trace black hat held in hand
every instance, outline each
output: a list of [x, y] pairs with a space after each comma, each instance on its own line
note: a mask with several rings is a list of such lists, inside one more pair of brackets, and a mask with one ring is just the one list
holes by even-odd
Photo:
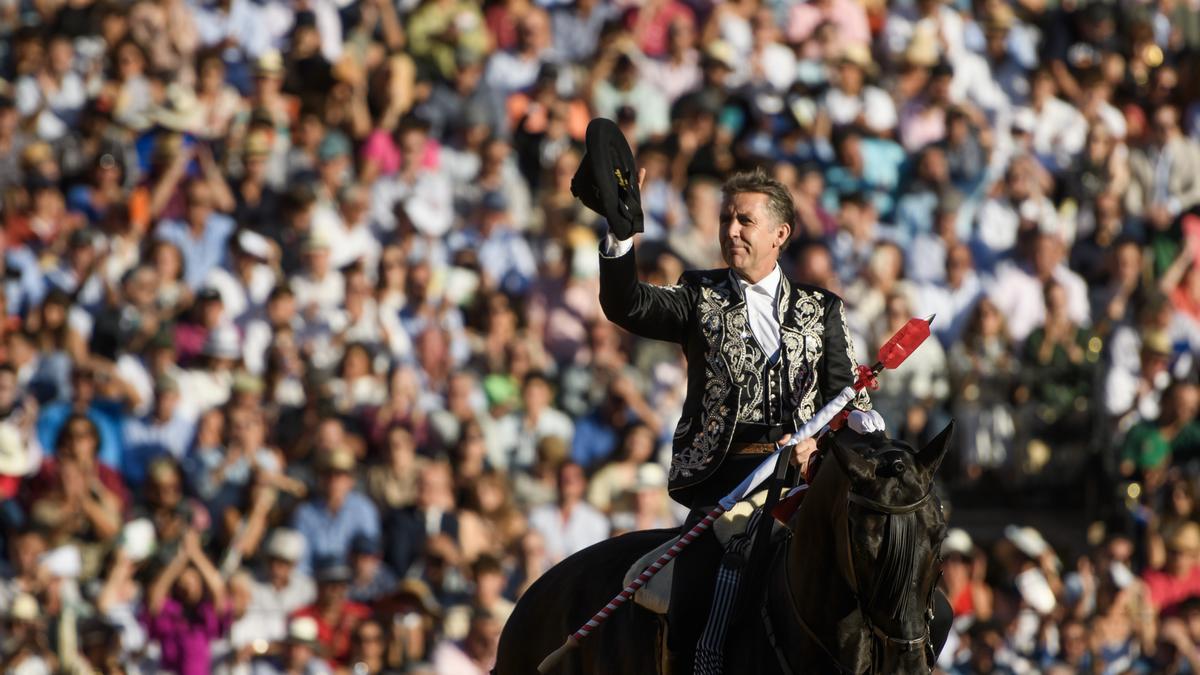
[[623, 134], [613, 121], [597, 117], [590, 122], [586, 132], [586, 152], [571, 183], [571, 192], [589, 208], [607, 219], [610, 231], [621, 241], [645, 230], [633, 154]]

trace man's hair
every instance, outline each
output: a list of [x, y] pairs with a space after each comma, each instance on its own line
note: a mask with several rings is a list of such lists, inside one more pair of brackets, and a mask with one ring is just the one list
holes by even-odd
[[796, 217], [795, 208], [790, 191], [780, 182], [772, 178], [760, 168], [750, 172], [742, 172], [732, 175], [722, 186], [723, 199], [727, 201], [737, 194], [748, 193], [758, 193], [766, 195], [768, 199], [767, 208], [772, 217], [779, 223], [785, 224], [794, 229]]

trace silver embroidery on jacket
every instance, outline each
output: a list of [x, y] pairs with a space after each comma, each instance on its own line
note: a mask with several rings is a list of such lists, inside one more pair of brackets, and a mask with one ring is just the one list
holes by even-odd
[[694, 472], [703, 470], [714, 460], [728, 423], [732, 422], [726, 402], [732, 387], [728, 370], [722, 361], [720, 339], [721, 334], [729, 335], [729, 331], [723, 331], [724, 308], [729, 298], [729, 294], [712, 286], [710, 281], [705, 279], [699, 293], [698, 316], [701, 330], [707, 343], [705, 354], [705, 381], [700, 412], [703, 421], [700, 429], [696, 431], [689, 446], [681, 449], [673, 454], [669, 475], [669, 479], [673, 481], [680, 477], [689, 478]]

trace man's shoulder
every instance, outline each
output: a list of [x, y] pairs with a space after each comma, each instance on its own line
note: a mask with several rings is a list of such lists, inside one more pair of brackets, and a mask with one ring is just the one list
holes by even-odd
[[802, 295], [810, 296], [827, 307], [833, 306], [834, 304], [844, 302], [839, 295], [828, 289], [820, 286], [789, 281], [791, 288], [791, 292], [793, 296]]
[[680, 278], [680, 283], [684, 285], [711, 285], [717, 283], [729, 282], [729, 268], [711, 268], [713, 269], [688, 270], [683, 273]]

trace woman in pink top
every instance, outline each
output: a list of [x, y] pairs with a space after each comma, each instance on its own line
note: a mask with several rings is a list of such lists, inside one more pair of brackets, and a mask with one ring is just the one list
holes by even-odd
[[211, 643], [227, 634], [231, 624], [231, 610], [226, 598], [225, 587], [219, 573], [202, 551], [197, 530], [188, 530], [175, 556], [154, 581], [148, 590], [147, 607], [143, 622], [147, 627], [150, 638], [159, 642], [161, 649], [161, 665], [163, 670], [181, 675], [206, 675], [211, 672]]

